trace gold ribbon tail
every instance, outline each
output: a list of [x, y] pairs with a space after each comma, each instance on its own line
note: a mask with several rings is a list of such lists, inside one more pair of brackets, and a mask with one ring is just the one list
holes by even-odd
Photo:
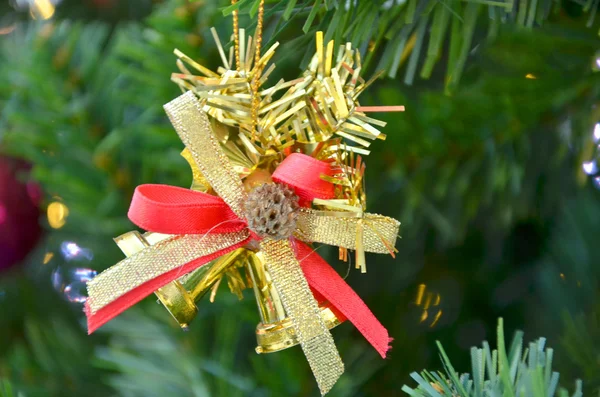
[[267, 267], [271, 275], [275, 286], [281, 297], [285, 309], [293, 325], [299, 341], [317, 382], [322, 395], [326, 394], [333, 386], [344, 371], [344, 366], [329, 329], [322, 321], [318, 305], [314, 298], [290, 244], [290, 240], [279, 240], [263, 239], [261, 243], [261, 249], [265, 256]]
[[297, 225], [298, 232], [295, 234], [298, 238], [306, 242], [317, 242], [349, 249], [358, 249], [374, 253], [386, 253], [393, 254], [396, 241], [399, 232], [400, 222], [392, 218], [376, 214], [366, 213], [361, 215], [351, 211], [326, 211], [303, 208], [299, 214]]

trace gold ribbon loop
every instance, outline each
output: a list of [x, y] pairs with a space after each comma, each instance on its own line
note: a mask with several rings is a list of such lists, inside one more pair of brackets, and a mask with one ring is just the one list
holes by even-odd
[[344, 371], [344, 365], [335, 345], [332, 335], [320, 316], [320, 309], [312, 294], [299, 264], [288, 240], [276, 240], [266, 239], [261, 241], [260, 247], [265, 256], [267, 268], [272, 277], [274, 285], [280, 295], [287, 314], [292, 322], [299, 341], [323, 395], [330, 390]]
[[239, 176], [234, 170], [230, 162], [213, 133], [208, 118], [199, 101], [192, 92], [189, 91], [164, 106], [166, 112], [181, 139], [204, 176], [218, 195], [224, 200], [236, 215], [243, 218], [243, 204], [246, 194]]
[[88, 297], [87, 303], [93, 314], [126, 293], [163, 274], [186, 264], [197, 258], [211, 254], [229, 247], [248, 238], [250, 233], [246, 230], [232, 233], [197, 235], [180, 235], [171, 237], [147, 248], [123, 260], [117, 264], [99, 274], [87, 283]]
[[[400, 222], [392, 218], [375, 214], [366, 213], [361, 217], [353, 212], [323, 211], [308, 209], [302, 209], [298, 217], [297, 226], [297, 237], [308, 242], [317, 242], [349, 249], [357, 249], [362, 243], [364, 251], [376, 253], [389, 253], [394, 246], [399, 232]], [[363, 235], [362, 242], [357, 239], [359, 227]]]

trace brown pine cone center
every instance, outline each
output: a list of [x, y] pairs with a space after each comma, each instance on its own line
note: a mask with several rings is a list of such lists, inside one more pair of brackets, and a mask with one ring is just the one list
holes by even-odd
[[289, 238], [295, 230], [298, 213], [298, 196], [288, 187], [280, 184], [272, 183], [268, 183], [260, 186], [251, 191], [248, 196], [244, 206], [245, 215], [249, 228], [261, 237], [267, 237], [278, 240]]

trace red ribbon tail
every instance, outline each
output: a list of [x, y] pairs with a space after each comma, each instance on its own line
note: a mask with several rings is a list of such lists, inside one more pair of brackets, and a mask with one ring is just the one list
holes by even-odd
[[391, 339], [385, 327], [381, 324], [363, 301], [329, 264], [306, 244], [298, 242], [297, 247], [297, 257], [310, 287], [327, 300], [355, 326], [384, 359], [390, 348]]
[[153, 292], [174, 280], [219, 257], [242, 246], [247, 243], [249, 239], [243, 241], [225, 249], [206, 256], [200, 257], [183, 265], [165, 273], [151, 280], [128, 292], [94, 313], [91, 312], [88, 302], [85, 303], [84, 311], [87, 317], [88, 334], [92, 334], [96, 330]]

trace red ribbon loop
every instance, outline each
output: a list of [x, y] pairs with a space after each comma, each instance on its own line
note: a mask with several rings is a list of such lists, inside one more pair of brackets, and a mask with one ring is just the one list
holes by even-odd
[[321, 175], [333, 176], [333, 171], [330, 164], [301, 153], [292, 153], [280, 164], [272, 175], [272, 179], [277, 182], [286, 184], [293, 188], [301, 200], [301, 205], [310, 205], [313, 199], [317, 198], [324, 199], [331, 199], [335, 197], [333, 184], [321, 179]]
[[128, 216], [131, 221], [144, 230], [167, 234], [188, 234], [225, 233], [238, 231], [246, 227], [246, 223], [237, 217], [234, 213], [220, 197], [210, 195], [205, 193], [173, 186], [148, 184], [138, 186], [135, 191], [129, 211]]

